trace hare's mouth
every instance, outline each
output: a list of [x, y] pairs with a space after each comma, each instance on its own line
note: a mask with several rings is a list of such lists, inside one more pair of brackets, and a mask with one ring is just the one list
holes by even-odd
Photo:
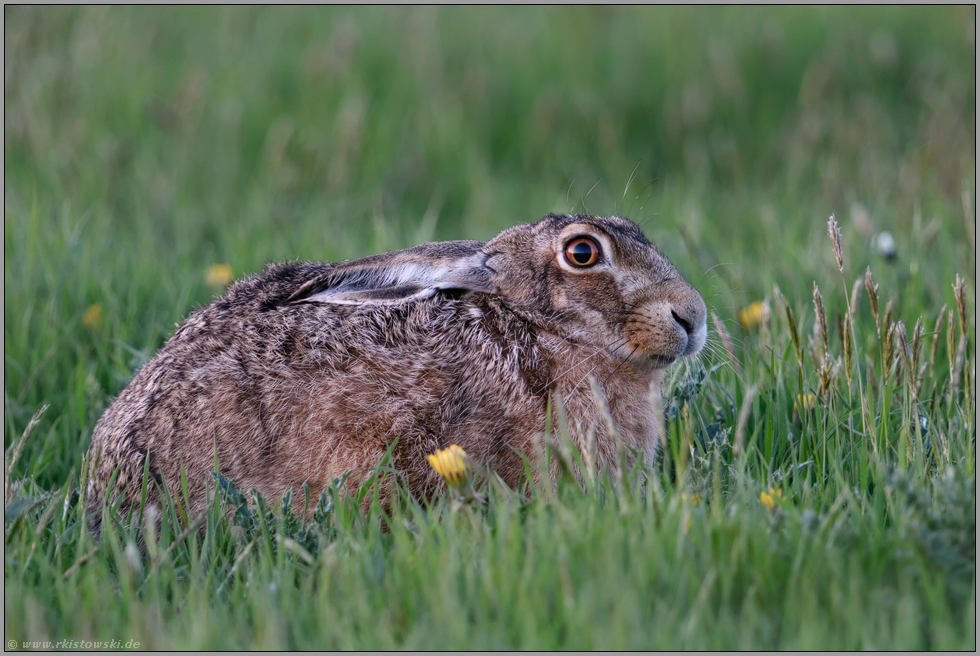
[[682, 358], [690, 357], [699, 352], [705, 343], [706, 333], [706, 328], [702, 326], [683, 337], [679, 336], [665, 344], [645, 344], [640, 340], [634, 339], [628, 339], [626, 344], [619, 348], [612, 351], [613, 355], [632, 364], [639, 369], [648, 370], [657, 370], [664, 369], [672, 365]]
[[648, 365], [655, 369], [664, 369], [676, 362], [677, 357], [660, 355], [655, 354], [646, 356], [646, 358]]
[[680, 357], [684, 357], [685, 353], [679, 353], [675, 355], [660, 353], [637, 347], [637, 345], [628, 343], [614, 349], [610, 349], [610, 353], [616, 358], [628, 363], [638, 370], [649, 372], [664, 369], [675, 363]]
[[646, 371], [653, 371], [665, 369], [674, 364], [681, 356], [674, 356], [659, 354], [641, 354], [637, 352], [633, 356], [628, 359], [636, 369]]

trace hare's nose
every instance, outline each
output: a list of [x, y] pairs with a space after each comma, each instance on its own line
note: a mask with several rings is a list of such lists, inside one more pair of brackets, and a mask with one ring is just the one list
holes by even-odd
[[671, 313], [674, 321], [682, 327], [689, 336], [695, 329], [691, 322], [687, 319], [678, 314], [676, 310], [672, 310]]
[[690, 298], [681, 303], [671, 303], [671, 315], [674, 321], [690, 336], [696, 333], [705, 325], [706, 319], [706, 308], [704, 303], [699, 294], [693, 292]]
[[688, 297], [681, 302], [671, 304], [671, 315], [675, 323], [683, 330], [687, 337], [687, 345], [684, 352], [685, 355], [690, 355], [700, 350], [706, 340], [706, 307], [700, 295], [692, 289]]

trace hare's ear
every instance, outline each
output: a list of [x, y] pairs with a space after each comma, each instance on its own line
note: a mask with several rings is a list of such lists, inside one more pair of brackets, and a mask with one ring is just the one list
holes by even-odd
[[445, 242], [417, 246], [406, 250], [383, 254], [332, 266], [321, 275], [305, 283], [290, 296], [289, 303], [321, 303], [354, 305], [371, 304], [394, 304], [430, 297], [441, 291], [469, 294], [475, 292], [496, 293], [495, 273], [485, 266], [487, 256], [482, 251], [483, 242]]

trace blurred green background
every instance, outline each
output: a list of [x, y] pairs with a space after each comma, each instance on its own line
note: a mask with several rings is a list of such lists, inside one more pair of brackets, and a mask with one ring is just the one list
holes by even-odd
[[[280, 259], [343, 260], [435, 239], [488, 239], [504, 228], [554, 212], [618, 213], [637, 220], [726, 323], [746, 304], [771, 294], [774, 283], [805, 314], [813, 281], [837, 273], [826, 237], [826, 218], [833, 213], [842, 222], [851, 280], [870, 265], [901, 316], [933, 315], [952, 298], [950, 283], [957, 272], [975, 289], [975, 7], [291, 8], [6, 7], [4, 11], [4, 340], [5, 446], [43, 403], [52, 405], [19, 467], [45, 485], [63, 482], [85, 448], [102, 409], [191, 309], [221, 291], [205, 283], [210, 265], [229, 264], [237, 277]], [[878, 260], [871, 239], [882, 229], [894, 234], [898, 254], [893, 261]], [[842, 292], [828, 288], [828, 305]]]

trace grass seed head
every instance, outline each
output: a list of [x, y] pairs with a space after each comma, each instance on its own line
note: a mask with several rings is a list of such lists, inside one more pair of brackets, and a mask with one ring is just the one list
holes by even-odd
[[917, 399], [915, 380], [915, 375], [914, 358], [913, 353], [907, 338], [907, 332], [903, 321], [899, 320], [896, 324], [895, 334], [897, 342], [897, 347], [906, 376], [906, 378], [914, 403]]
[[881, 325], [879, 317], [878, 294], [878, 285], [874, 284], [869, 266], [866, 270], [864, 281], [869, 296], [872, 313], [876, 323], [877, 333], [880, 340], [881, 337]]
[[816, 281], [813, 282], [813, 296], [816, 314], [817, 315], [819, 330], [819, 337], [823, 346], [824, 359], [829, 358], [829, 335], [828, 326], [822, 296], [818, 288]]
[[946, 313], [947, 306], [944, 304], [939, 313], [934, 328], [933, 332], [929, 358], [925, 366], [928, 371], [931, 378], [934, 377], [935, 369], [935, 360], [937, 352], [939, 339], [942, 328], [942, 324]]
[[911, 362], [917, 369], [920, 361], [922, 344], [922, 340], [924, 332], [923, 323], [923, 318], [920, 316], [917, 320], [913, 330], [913, 337], [911, 347]]
[[818, 391], [821, 397], [827, 397], [834, 387], [837, 377], [839, 368], [838, 364], [829, 358], [825, 358], [821, 363], [818, 372], [818, 378], [819, 384]]
[[955, 328], [953, 315], [953, 311], [949, 310], [947, 315], [946, 338], [951, 390], [957, 390], [957, 380], [955, 374], [956, 343], [955, 336]]
[[894, 351], [896, 324], [890, 324], [885, 335], [882, 352], [884, 375], [884, 382], [887, 383], [892, 368]]
[[965, 282], [957, 273], [955, 282], [953, 286], [955, 299], [956, 299], [957, 311], [961, 336], [966, 336], [966, 297]]
[[922, 317], [920, 316], [917, 320], [913, 330], [912, 342], [910, 348], [911, 369], [910, 374], [916, 394], [921, 390], [922, 381], [920, 376], [922, 344], [924, 331]]
[[832, 244], [833, 250], [839, 269], [842, 275], [844, 265], [843, 261], [841, 232], [838, 224], [835, 219], [833, 213], [828, 220], [828, 231]]
[[820, 337], [820, 325], [818, 320], [814, 320], [812, 333], [808, 338], [808, 346], [810, 351], [811, 357], [815, 363], [819, 363], [823, 361], [826, 352], [822, 345], [822, 341]]

